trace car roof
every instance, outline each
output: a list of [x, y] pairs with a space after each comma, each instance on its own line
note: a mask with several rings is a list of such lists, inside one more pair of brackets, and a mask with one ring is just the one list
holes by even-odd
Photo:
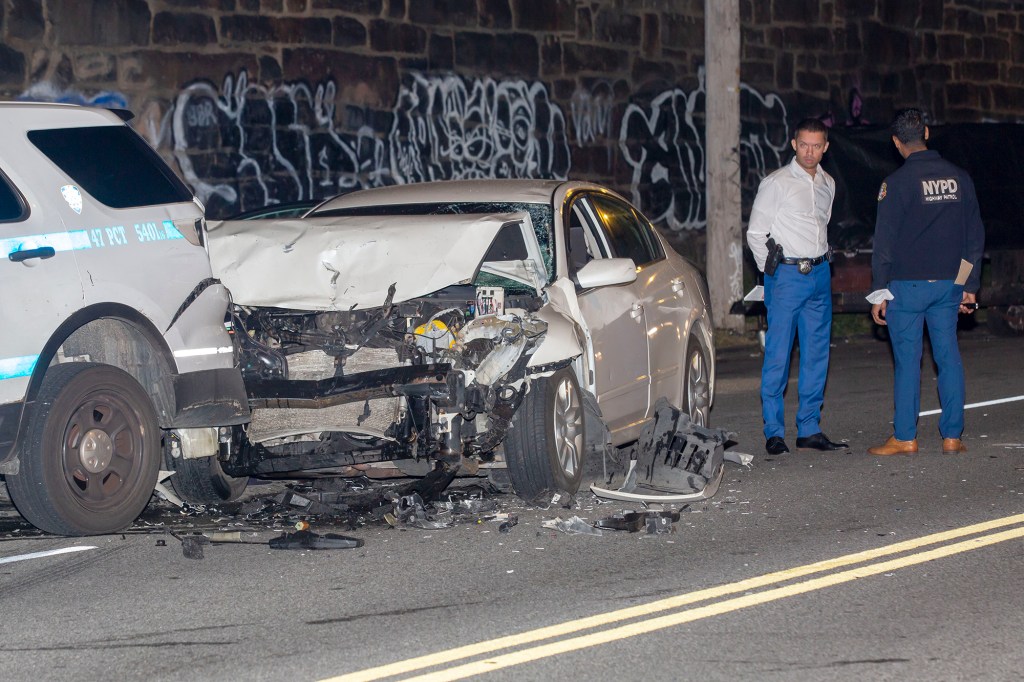
[[483, 202], [550, 203], [558, 190], [564, 188], [584, 188], [606, 190], [600, 186], [589, 183], [559, 180], [533, 179], [486, 179], [482, 180], [454, 180], [414, 183], [361, 190], [342, 195], [326, 201], [314, 210], [313, 214], [340, 208], [425, 203], [440, 201], [449, 202]]
[[108, 109], [97, 107], [85, 107], [73, 104], [9, 101], [0, 101], [0, 111], [3, 115], [5, 125], [16, 130], [35, 130], [51, 128], [115, 125], [123, 125], [124, 121], [118, 114]]

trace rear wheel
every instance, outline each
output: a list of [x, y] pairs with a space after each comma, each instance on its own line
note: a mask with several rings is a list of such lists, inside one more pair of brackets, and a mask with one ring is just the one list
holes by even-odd
[[585, 445], [584, 416], [581, 392], [574, 374], [566, 367], [551, 375], [535, 380], [514, 417], [505, 442], [507, 469], [514, 490], [520, 498], [529, 499], [546, 489], [575, 493], [579, 488], [582, 477], [582, 459]]
[[156, 414], [148, 395], [131, 375], [116, 367], [91, 363], [58, 364], [48, 370], [28, 419], [21, 452], [19, 473], [6, 478], [12, 500], [19, 511], [30, 523], [47, 532], [65, 535], [87, 535], [114, 532], [129, 526], [145, 507], [153, 491], [160, 462], [160, 440]]
[[688, 342], [686, 351], [684, 372], [683, 411], [688, 414], [692, 423], [701, 426], [709, 425], [711, 400], [710, 387], [710, 365], [703, 347], [696, 339], [692, 338]]

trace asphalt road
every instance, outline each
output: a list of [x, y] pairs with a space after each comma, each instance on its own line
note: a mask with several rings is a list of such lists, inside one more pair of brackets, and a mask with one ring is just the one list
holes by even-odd
[[[206, 544], [201, 560], [189, 559], [167, 530], [232, 529], [238, 518], [219, 513], [184, 516], [160, 502], [127, 534], [79, 539], [43, 537], [19, 521], [9, 505], [0, 500], [0, 678], [7, 680], [316, 680], [348, 675], [347, 679], [625, 680], [887, 680], [1020, 679], [1024, 663], [1024, 455], [1023, 400], [968, 409], [965, 454], [941, 455], [936, 415], [920, 418], [921, 454], [875, 459], [863, 451], [891, 434], [891, 361], [887, 343], [858, 338], [834, 347], [823, 426], [830, 438], [850, 441], [850, 453], [799, 453], [771, 458], [763, 454], [758, 393], [760, 357], [750, 345], [721, 349], [714, 425], [737, 432], [738, 450], [756, 455], [751, 469], [730, 465], [716, 497], [685, 509], [670, 536], [607, 532], [600, 537], [560, 533], [540, 525], [556, 515], [596, 519], [624, 509], [581, 493], [578, 509], [530, 509], [508, 495], [495, 498], [501, 510], [518, 514], [519, 524], [502, 534], [493, 520], [433, 530], [396, 529], [379, 522], [351, 529], [328, 528], [366, 541], [359, 549], [319, 551], [271, 550], [265, 543], [272, 530], [247, 535], [255, 544]], [[1023, 396], [1024, 343], [973, 331], [962, 335], [969, 404]], [[925, 365], [922, 410], [937, 408], [932, 367]], [[73, 548], [81, 551], [12, 561], [29, 553]], [[790, 421], [795, 411], [795, 382], [786, 406]], [[251, 488], [256, 495], [282, 489], [278, 484]]]

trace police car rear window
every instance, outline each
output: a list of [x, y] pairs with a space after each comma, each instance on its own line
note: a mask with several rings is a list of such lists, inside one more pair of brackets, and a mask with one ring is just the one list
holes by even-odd
[[36, 130], [27, 132], [29, 140], [80, 187], [97, 200], [112, 208], [127, 208], [192, 201], [192, 194], [184, 184], [142, 138], [127, 126], [92, 127]]

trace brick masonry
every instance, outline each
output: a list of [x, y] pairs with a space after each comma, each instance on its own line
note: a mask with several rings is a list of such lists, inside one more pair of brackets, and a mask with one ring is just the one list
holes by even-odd
[[[609, 184], [633, 199], [695, 260], [703, 261], [703, 104], [704, 0], [8, 0], [0, 5], [0, 97], [122, 105], [137, 113], [136, 127], [168, 158], [218, 217], [272, 202], [323, 197], [353, 188], [437, 178], [523, 176], [571, 177]], [[836, 124], [887, 121], [895, 108], [913, 104], [926, 107], [935, 123], [985, 120], [1020, 121], [1024, 113], [1024, 7], [1010, 0], [741, 0], [744, 195], [747, 206], [759, 177], [786, 160], [789, 123], [805, 115], [823, 116]], [[862, 105], [859, 117], [851, 110], [855, 98]]]

